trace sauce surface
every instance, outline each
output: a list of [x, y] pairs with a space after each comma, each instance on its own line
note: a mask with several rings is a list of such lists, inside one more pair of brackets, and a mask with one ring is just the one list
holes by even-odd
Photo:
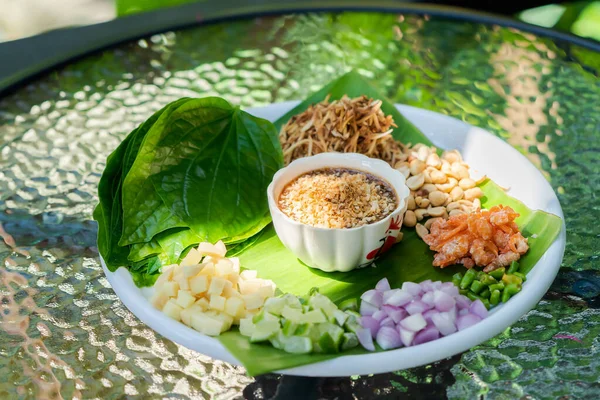
[[295, 221], [316, 227], [329, 228], [352, 228], [380, 221], [392, 213], [398, 204], [397, 196], [391, 185], [382, 179], [366, 172], [347, 168], [323, 168], [300, 175], [289, 183], [280, 194], [278, 201], [278, 205], [282, 212]]

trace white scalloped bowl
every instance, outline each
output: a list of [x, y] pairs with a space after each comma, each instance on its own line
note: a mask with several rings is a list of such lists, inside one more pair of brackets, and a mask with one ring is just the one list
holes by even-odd
[[[297, 159], [277, 172], [267, 190], [269, 207], [276, 233], [284, 245], [301, 261], [308, 266], [328, 272], [337, 271], [345, 272], [370, 265], [384, 252], [395, 243], [400, 232], [410, 190], [405, 183], [405, 177], [386, 162], [355, 153], [340, 153], [330, 152]], [[398, 205], [392, 213], [379, 221], [353, 228], [324, 228], [307, 225], [291, 219], [280, 210], [277, 200], [286, 185], [302, 174], [323, 168], [345, 168], [357, 170], [371, 174], [382, 179], [391, 185], [398, 198]]]

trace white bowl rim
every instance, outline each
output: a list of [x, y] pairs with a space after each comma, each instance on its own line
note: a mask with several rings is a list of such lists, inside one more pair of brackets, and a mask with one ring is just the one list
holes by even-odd
[[[305, 226], [313, 230], [325, 232], [330, 231], [338, 231], [351, 232], [356, 231], [370, 227], [374, 227], [388, 223], [391, 218], [401, 212], [407, 205], [408, 198], [410, 195], [410, 190], [406, 185], [406, 179], [402, 173], [390, 166], [387, 162], [358, 153], [325, 152], [307, 157], [296, 159], [286, 166], [278, 170], [274, 175], [272, 180], [267, 189], [267, 194], [268, 200], [271, 205], [270, 212], [275, 212], [287, 222], [297, 226]], [[339, 168], [347, 168], [374, 175], [386, 182], [393, 188], [399, 200], [398, 205], [393, 211], [384, 218], [376, 222], [351, 228], [332, 228], [320, 227], [307, 224], [294, 220], [286, 215], [278, 206], [274, 194], [274, 189], [284, 172], [301, 163], [307, 163], [315, 159], [340, 159]], [[407, 193], [403, 198], [399, 192], [399, 188], [387, 179], [378, 174], [369, 172], [353, 167], [344, 166], [343, 161], [350, 159], [363, 160], [374, 164], [377, 168], [390, 169], [392, 174], [397, 175], [403, 180], [404, 186], [400, 189], [406, 189]]]

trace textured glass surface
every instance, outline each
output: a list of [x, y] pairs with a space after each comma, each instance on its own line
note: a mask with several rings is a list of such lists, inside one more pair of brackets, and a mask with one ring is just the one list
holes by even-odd
[[568, 240], [562, 272], [539, 305], [499, 336], [463, 354], [423, 367], [382, 375], [313, 381], [318, 397], [330, 399], [389, 397], [470, 399], [557, 398], [597, 398], [600, 389], [600, 209], [597, 198], [600, 191], [600, 54], [511, 29], [413, 16], [371, 13], [347, 13], [272, 17], [224, 23], [156, 35], [92, 55], [53, 72], [0, 99], [0, 305], [0, 398], [119, 398], [138, 395], [144, 398], [269, 398], [298, 381], [273, 375], [250, 379], [241, 368], [207, 358], [168, 341], [138, 321], [120, 302], [103, 275], [95, 245], [97, 225], [89, 219], [97, 200], [96, 188], [106, 157], [129, 131], [166, 103], [183, 96], [220, 95], [241, 106], [259, 106], [283, 100], [300, 99], [350, 68], [357, 68], [393, 100], [452, 115], [497, 134], [528, 156], [545, 174], [560, 197], [566, 217]]

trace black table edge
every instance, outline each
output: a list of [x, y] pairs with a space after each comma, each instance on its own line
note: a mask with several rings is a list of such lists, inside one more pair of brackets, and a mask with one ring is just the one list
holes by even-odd
[[205, 24], [221, 22], [236, 19], [297, 13], [355, 11], [426, 15], [513, 28], [555, 40], [565, 42], [595, 51], [600, 53], [600, 43], [569, 34], [533, 25], [497, 15], [454, 7], [428, 4], [400, 4], [396, 1], [377, 0], [369, 2], [349, 0], [343, 2], [323, 0], [318, 3], [303, 1], [293, 1], [282, 4], [272, 0], [253, 2], [250, 6], [245, 0], [221, 0], [217, 2], [197, 2], [123, 17], [99, 24], [55, 30], [26, 38], [0, 43], [0, 96], [5, 95], [17, 88], [22, 86], [41, 75], [84, 56], [127, 42], [154, 34]]

